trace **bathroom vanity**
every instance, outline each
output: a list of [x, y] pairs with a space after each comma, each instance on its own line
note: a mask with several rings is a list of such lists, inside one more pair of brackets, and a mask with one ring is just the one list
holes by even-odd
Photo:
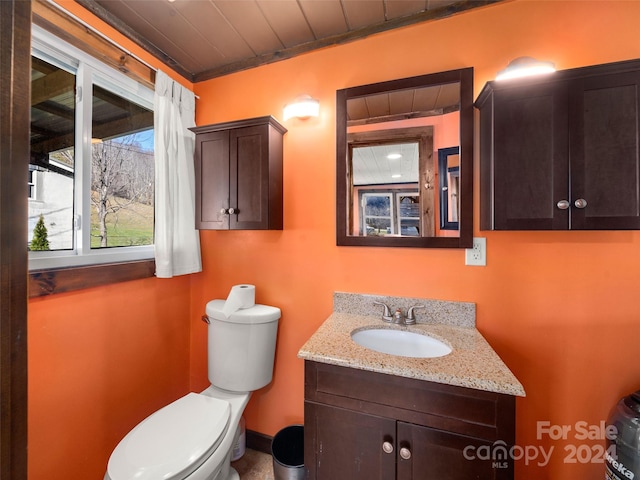
[[[475, 304], [336, 293], [334, 297], [334, 312], [302, 347], [298, 355], [305, 360], [305, 466], [308, 480], [365, 479], [402, 480], [432, 478], [445, 479], [513, 479], [513, 462], [504, 453], [515, 441], [515, 397], [525, 395], [523, 387], [475, 328]], [[379, 353], [360, 346], [351, 340], [351, 331], [368, 327], [400, 329], [426, 334], [449, 345], [453, 349], [449, 355], [435, 358], [412, 358]], [[426, 304], [414, 326], [398, 327], [384, 323], [372, 301], [382, 301], [404, 311], [412, 304]], [[485, 458], [495, 453], [497, 458]]]

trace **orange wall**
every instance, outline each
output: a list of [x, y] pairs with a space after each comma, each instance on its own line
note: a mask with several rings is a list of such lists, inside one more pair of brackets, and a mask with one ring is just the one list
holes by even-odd
[[122, 437], [145, 416], [189, 391], [189, 277], [175, 280], [147, 279], [29, 301], [28, 336], [29, 370], [28, 455], [30, 480], [102, 479], [110, 453]]
[[[565, 464], [566, 445], [592, 444], [569, 437], [566, 442], [536, 438], [536, 422], [546, 420], [559, 425], [600, 422], [617, 399], [640, 386], [640, 365], [635, 358], [640, 331], [634, 288], [640, 267], [640, 232], [477, 232], [488, 239], [488, 266], [465, 268], [463, 251], [335, 247], [335, 90], [361, 84], [467, 66], [475, 67], [475, 93], [512, 59], [525, 54], [555, 61], [559, 69], [640, 57], [640, 47], [635, 34], [640, 2], [530, 1], [517, 0], [432, 23], [411, 27], [196, 85], [199, 124], [273, 114], [280, 119], [282, 105], [304, 92], [321, 100], [321, 118], [305, 121], [289, 120], [285, 144], [285, 230], [278, 232], [202, 232], [204, 273], [170, 280], [149, 279], [33, 300], [29, 304], [29, 480], [101, 479], [109, 454], [122, 435], [147, 414], [189, 390], [206, 388], [206, 326], [199, 320], [208, 299], [225, 297], [231, 285], [244, 282], [257, 284], [257, 301], [282, 307], [274, 382], [255, 394], [247, 410], [248, 428], [271, 435], [286, 424], [303, 421], [303, 363], [295, 357], [298, 349], [332, 310], [332, 291], [368, 292], [476, 302], [479, 329], [525, 386], [528, 396], [517, 401], [517, 444], [554, 450], [550, 464], [544, 468], [517, 462], [517, 479], [554, 479], [602, 478], [602, 464]], [[62, 4], [156, 66], [154, 60], [84, 12], [74, 1], [66, 0]]]
[[303, 362], [295, 357], [299, 348], [331, 312], [333, 291], [378, 293], [476, 302], [478, 327], [524, 385], [528, 396], [517, 400], [517, 444], [554, 450], [549, 464], [544, 467], [517, 461], [517, 479], [570, 479], [603, 477], [602, 463], [569, 464], [565, 449], [593, 443], [576, 440], [572, 431], [565, 441], [537, 438], [536, 425], [539, 420], [572, 427], [579, 421], [598, 424], [618, 398], [640, 387], [640, 362], [636, 360], [640, 328], [636, 287], [640, 266], [640, 232], [479, 232], [476, 219], [476, 235], [487, 237], [488, 259], [487, 267], [465, 267], [463, 251], [336, 247], [335, 240], [335, 90], [390, 79], [470, 66], [475, 67], [475, 92], [517, 56], [528, 55], [554, 62], [561, 69], [640, 57], [637, 29], [640, 2], [591, 1], [515, 1], [488, 7], [440, 21], [410, 27], [312, 53], [300, 57], [197, 84], [197, 124], [204, 124], [272, 114], [281, 119], [282, 106], [303, 92], [321, 100], [321, 116], [317, 119], [288, 121], [284, 157], [284, 230], [280, 232], [202, 232], [204, 273], [192, 280], [192, 389], [206, 387], [206, 326], [197, 318], [210, 298], [224, 298], [233, 283], [256, 283], [258, 302], [280, 306], [283, 312], [278, 341], [274, 383], [255, 394], [246, 412], [248, 428], [271, 435], [285, 425], [303, 420]]
[[[29, 480], [91, 480], [103, 478], [109, 456], [116, 444], [135, 424], [155, 410], [189, 392], [190, 310], [190, 277], [172, 279], [146, 279], [35, 299], [28, 303], [28, 462]], [[159, 65], [156, 61], [90, 16], [73, 1], [60, 2], [75, 14], [98, 27], [125, 47], [153, 65]], [[193, 86], [167, 69], [163, 70], [188, 88]]]

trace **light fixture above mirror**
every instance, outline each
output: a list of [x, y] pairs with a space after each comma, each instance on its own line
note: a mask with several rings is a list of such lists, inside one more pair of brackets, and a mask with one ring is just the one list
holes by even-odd
[[[336, 125], [337, 129], [337, 245], [426, 247], [439, 248], [469, 248], [472, 244], [473, 216], [473, 68], [462, 69], [349, 88], [337, 91]], [[439, 150], [454, 151], [459, 152], [445, 168], [445, 172], [439, 172]], [[443, 186], [441, 174], [452, 184]], [[447, 218], [441, 218], [446, 210]]]

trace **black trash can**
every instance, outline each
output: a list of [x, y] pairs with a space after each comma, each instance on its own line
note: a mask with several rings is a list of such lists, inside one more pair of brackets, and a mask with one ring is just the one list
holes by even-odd
[[274, 480], [304, 480], [304, 429], [303, 425], [292, 425], [284, 428], [277, 432], [273, 439], [271, 448], [273, 460]]

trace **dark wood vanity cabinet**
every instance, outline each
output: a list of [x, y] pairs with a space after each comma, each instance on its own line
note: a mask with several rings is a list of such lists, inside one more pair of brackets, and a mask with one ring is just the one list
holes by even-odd
[[[515, 400], [513, 396], [307, 361], [305, 365], [305, 465], [308, 480], [428, 480], [513, 479], [513, 462], [504, 453], [515, 441]], [[486, 459], [487, 452], [498, 453], [497, 458]]]
[[221, 230], [236, 229], [271, 229], [278, 230], [283, 228], [283, 136], [287, 130], [270, 115], [246, 120], [196, 127], [191, 130], [196, 133], [195, 160], [196, 196], [196, 228]]
[[522, 79], [487, 83], [476, 102], [480, 112], [480, 200], [481, 230], [640, 229], [640, 61], [630, 61], [562, 71], [547, 75]]

